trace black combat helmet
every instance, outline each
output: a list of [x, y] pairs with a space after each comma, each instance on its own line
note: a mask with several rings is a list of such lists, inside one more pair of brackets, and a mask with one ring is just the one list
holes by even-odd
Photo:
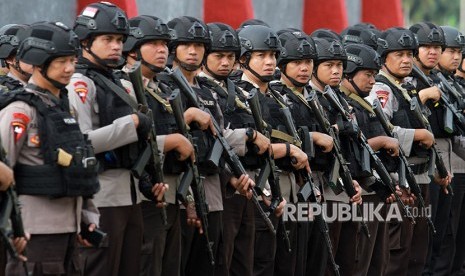
[[389, 52], [407, 50], [411, 50], [414, 55], [417, 50], [418, 46], [417, 41], [413, 32], [408, 29], [403, 28], [399, 27], [394, 27], [388, 29], [381, 33], [380, 37], [378, 39], [378, 47], [377, 51], [383, 61]]
[[136, 48], [140, 48], [141, 45], [147, 42], [155, 40], [163, 40], [169, 42], [173, 38], [175, 38], [175, 32], [169, 28], [162, 20], [157, 17], [148, 15], [142, 15], [130, 19], [129, 22], [130, 30], [129, 35], [126, 41], [125, 40], [123, 51], [128, 52], [135, 50]]
[[0, 59], [6, 59], [11, 56], [15, 54], [20, 44], [24, 37], [21, 33], [23, 31], [28, 27], [27, 25], [17, 24], [9, 24], [0, 28]]
[[316, 53], [317, 57], [315, 59], [315, 69], [321, 63], [328, 60], [339, 60], [343, 61], [344, 68], [346, 67], [347, 55], [343, 46], [340, 41], [329, 38], [313, 38], [316, 48]]
[[457, 29], [453, 27], [449, 26], [440, 26], [444, 34], [445, 40], [445, 47], [448, 48], [460, 48], [463, 50], [465, 46], [465, 36]]
[[276, 53], [277, 59], [281, 50], [281, 45], [278, 37], [276, 33], [270, 28], [265, 26], [259, 25], [250, 25], [240, 30], [238, 34], [240, 39], [241, 49], [240, 57], [246, 56], [246, 59], [241, 65], [248, 70], [255, 76], [263, 82], [268, 82], [272, 80], [274, 76], [260, 76], [257, 72], [250, 68], [249, 64], [252, 52], [259, 51], [272, 51]]
[[277, 63], [281, 71], [291, 82], [294, 86], [299, 87], [303, 87], [308, 83], [302, 83], [288, 76], [286, 72], [286, 66], [289, 62], [297, 60], [303, 60], [312, 59], [316, 58], [316, 53], [315, 44], [312, 38], [303, 32], [298, 30], [289, 30], [280, 32], [279, 38], [282, 46], [280, 54]]
[[380, 70], [382, 65], [381, 63], [379, 54], [369, 46], [361, 44], [350, 44], [345, 47], [347, 55], [347, 65], [344, 71], [345, 74], [349, 75], [353, 75], [359, 70], [365, 69], [372, 70]]
[[438, 26], [432, 23], [428, 22], [420, 22], [422, 23], [417, 23], [413, 25], [409, 28], [415, 35], [417, 39], [418, 46], [427, 46], [434, 45], [441, 46], [444, 50], [445, 42], [443, 30]]
[[210, 32], [211, 38], [211, 45], [210, 52], [225, 51], [231, 51], [235, 53], [237, 59], [239, 58], [241, 49], [238, 35], [236, 31], [230, 26], [226, 24], [222, 23], [209, 23], [207, 25]]
[[351, 26], [341, 31], [342, 41], [344, 45], [351, 44], [363, 44], [368, 46], [376, 50], [378, 45], [377, 42], [378, 36], [382, 33], [375, 29], [366, 28], [353, 26]]
[[122, 34], [125, 40], [129, 33], [129, 24], [125, 12], [115, 5], [111, 3], [102, 1], [102, 2], [93, 3], [85, 7], [75, 20], [74, 29], [80, 40], [88, 39], [95, 35], [108, 34]]
[[313, 38], [320, 38], [338, 40], [336, 41], [342, 42], [342, 38], [339, 34], [334, 31], [330, 29], [322, 28], [321, 28], [312, 32], [310, 35]]
[[47, 70], [50, 63], [53, 59], [64, 56], [77, 56], [80, 49], [80, 44], [77, 35], [69, 28], [64, 24], [60, 22], [41, 22], [30, 25], [30, 27], [25, 30], [25, 38], [21, 43], [18, 49], [17, 58], [22, 61], [29, 64], [42, 67], [41, 74], [57, 88], [63, 88], [67, 84], [63, 84], [51, 79], [47, 75]]

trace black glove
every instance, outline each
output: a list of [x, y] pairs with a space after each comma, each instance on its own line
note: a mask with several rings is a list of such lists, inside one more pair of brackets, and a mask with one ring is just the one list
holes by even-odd
[[137, 128], [137, 132], [139, 140], [147, 140], [150, 132], [152, 127], [151, 120], [148, 116], [143, 113], [139, 112], [137, 112], [136, 115], [138, 116], [139, 120], [139, 124]]
[[154, 195], [152, 191], [153, 183], [152, 185], [152, 180], [150, 176], [147, 172], [144, 171], [144, 172], [140, 178], [139, 179], [139, 189], [142, 194], [148, 199], [156, 202], [157, 200]]

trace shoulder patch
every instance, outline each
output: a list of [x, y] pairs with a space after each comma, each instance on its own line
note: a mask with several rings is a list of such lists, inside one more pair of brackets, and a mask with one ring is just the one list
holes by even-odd
[[376, 90], [377, 97], [379, 100], [383, 108], [384, 108], [388, 101], [389, 95], [390, 93], [388, 91], [382, 90], [378, 90], [377, 92]]
[[85, 103], [87, 96], [88, 92], [87, 83], [82, 81], [78, 81], [73, 84], [74, 86], [74, 90], [77, 94], [83, 103]]
[[23, 123], [25, 125], [27, 125], [30, 121], [30, 119], [26, 114], [22, 113], [16, 112], [14, 113], [13, 114], [13, 119], [15, 122], [19, 122], [19, 121]]
[[14, 142], [17, 143], [24, 134], [26, 131], [26, 125], [23, 123], [18, 121], [14, 121], [10, 123], [13, 130], [13, 132]]

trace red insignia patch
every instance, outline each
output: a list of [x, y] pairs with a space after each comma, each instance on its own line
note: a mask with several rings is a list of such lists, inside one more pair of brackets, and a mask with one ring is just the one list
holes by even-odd
[[37, 146], [39, 146], [40, 142], [39, 141], [39, 136], [40, 135], [36, 134], [34, 135], [29, 139], [31, 143]]
[[14, 121], [16, 122], [11, 122], [11, 127], [12, 125], [14, 138], [15, 143], [17, 143], [22, 136], [23, 136], [26, 131], [26, 126], [25, 124], [21, 122], [18, 122]]
[[18, 120], [22, 121], [26, 126], [30, 121], [30, 119], [26, 114], [22, 113], [19, 113], [15, 112], [14, 114], [13, 112], [13, 118], [15, 121]]
[[388, 91], [380, 90], [378, 91], [376, 91], [377, 96], [383, 108], [384, 108], [388, 101], [389, 96], [389, 92]]
[[83, 103], [85, 103], [88, 92], [87, 88], [83, 87], [77, 87], [79, 88], [75, 88], [74, 90], [78, 95], [82, 102]]

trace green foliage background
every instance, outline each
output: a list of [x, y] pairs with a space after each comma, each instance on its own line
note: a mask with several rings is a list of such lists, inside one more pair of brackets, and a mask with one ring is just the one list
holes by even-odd
[[407, 27], [417, 22], [424, 21], [429, 21], [435, 23], [439, 25], [447, 25], [459, 28], [460, 0], [403, 0], [403, 7], [404, 11], [405, 23]]

